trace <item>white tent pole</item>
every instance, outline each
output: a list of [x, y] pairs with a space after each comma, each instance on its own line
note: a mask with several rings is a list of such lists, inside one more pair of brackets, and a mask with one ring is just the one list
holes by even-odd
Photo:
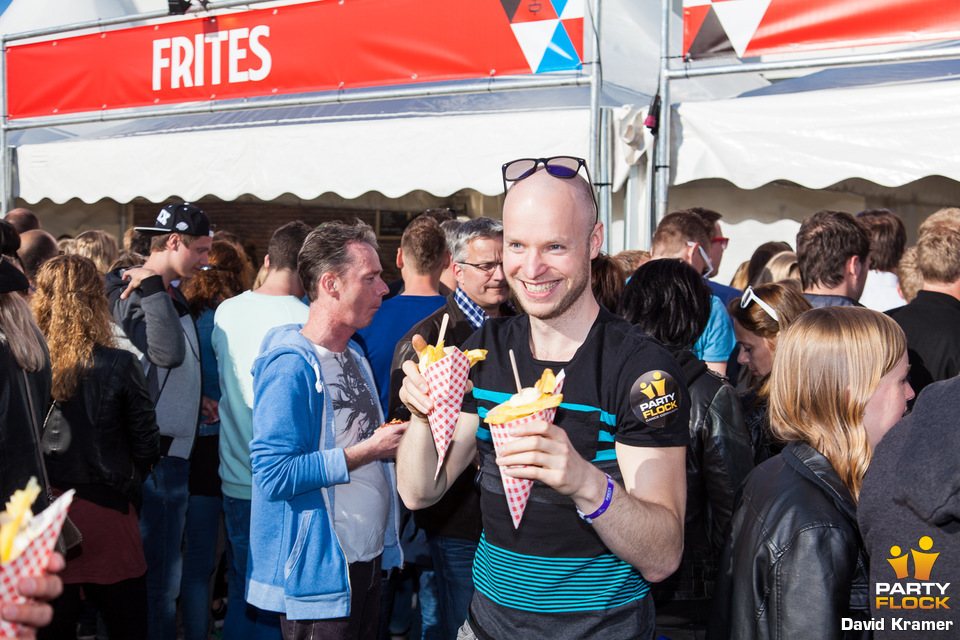
[[0, 101], [0, 147], [0, 218], [5, 218], [9, 209], [11, 199], [10, 159], [8, 147], [8, 120], [6, 78], [6, 37], [0, 33], [0, 93], [2, 97]]
[[[601, 15], [600, 10], [601, 0], [593, 0], [590, 13], [591, 29], [592, 56], [590, 80], [590, 164], [593, 168], [595, 179], [600, 182], [604, 181], [606, 163], [603, 157], [600, 139], [601, 127], [600, 107], [602, 87], [602, 77], [600, 43], [600, 33]], [[601, 186], [598, 190], [598, 218], [603, 223], [605, 231], [602, 250], [608, 252], [610, 227], [609, 210], [609, 189]]]
[[654, 170], [655, 180], [653, 186], [655, 197], [650, 200], [655, 203], [655, 209], [652, 213], [649, 223], [651, 234], [657, 223], [667, 213], [670, 169], [671, 126], [670, 77], [669, 59], [670, 51], [670, 15], [672, 11], [672, 0], [662, 0], [661, 42], [661, 62], [659, 95], [660, 93], [660, 106], [658, 128], [655, 147], [655, 166]]

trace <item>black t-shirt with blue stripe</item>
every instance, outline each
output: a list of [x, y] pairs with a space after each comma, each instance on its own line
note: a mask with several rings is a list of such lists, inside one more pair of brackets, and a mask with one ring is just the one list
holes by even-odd
[[586, 339], [569, 363], [535, 361], [529, 350], [529, 317], [488, 320], [462, 347], [488, 349], [487, 359], [477, 364], [471, 372], [475, 392], [465, 398], [463, 410], [481, 416], [476, 440], [481, 461], [481, 497], [484, 531], [474, 562], [475, 597], [471, 605], [471, 623], [480, 638], [530, 637], [575, 638], [638, 638], [653, 633], [653, 608], [648, 585], [638, 571], [612, 554], [589, 524], [578, 517], [573, 501], [539, 482], [535, 483], [520, 526], [515, 529], [506, 503], [489, 429], [482, 419], [491, 408], [507, 399], [516, 389], [508, 354], [513, 348], [522, 385], [532, 386], [546, 368], [565, 373], [562, 402], [553, 422], [565, 430], [578, 453], [622, 484], [614, 444], [642, 447], [687, 446], [688, 437], [689, 399], [680, 369], [673, 357], [657, 342], [620, 318], [602, 308]]

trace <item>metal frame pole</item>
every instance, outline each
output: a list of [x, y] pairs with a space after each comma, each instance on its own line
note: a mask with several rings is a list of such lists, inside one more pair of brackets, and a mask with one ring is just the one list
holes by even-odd
[[6, 75], [6, 37], [0, 33], [0, 93], [2, 97], [0, 101], [0, 147], [0, 218], [5, 218], [9, 209], [9, 204], [11, 199], [11, 187], [10, 156], [8, 148], [8, 121]]
[[[590, 13], [591, 27], [592, 58], [590, 80], [590, 164], [598, 181], [604, 183], [606, 174], [606, 163], [602, 157], [603, 149], [600, 136], [602, 132], [603, 125], [600, 110], [602, 87], [602, 77], [600, 43], [601, 17], [601, 0], [593, 0]], [[609, 201], [609, 187], [597, 187], [598, 219], [603, 223], [605, 232], [603, 238], [602, 251], [609, 251], [610, 212]]]
[[660, 109], [658, 127], [658, 134], [656, 138], [654, 175], [655, 175], [654, 199], [655, 207], [650, 220], [651, 236], [658, 222], [667, 212], [670, 180], [671, 112], [669, 55], [670, 51], [670, 28], [671, 0], [662, 0], [661, 42], [660, 97]]

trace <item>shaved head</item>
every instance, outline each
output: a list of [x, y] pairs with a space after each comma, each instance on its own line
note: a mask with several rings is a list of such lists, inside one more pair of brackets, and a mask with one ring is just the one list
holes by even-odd
[[593, 232], [598, 220], [598, 215], [591, 186], [585, 178], [578, 174], [570, 178], [558, 178], [551, 175], [541, 166], [535, 173], [528, 177], [513, 183], [507, 192], [504, 205], [505, 211], [512, 194], [518, 191], [514, 197], [519, 196], [535, 188], [541, 188], [551, 191], [556, 189], [567, 193], [574, 203], [572, 208], [582, 223], [584, 233], [588, 236]]

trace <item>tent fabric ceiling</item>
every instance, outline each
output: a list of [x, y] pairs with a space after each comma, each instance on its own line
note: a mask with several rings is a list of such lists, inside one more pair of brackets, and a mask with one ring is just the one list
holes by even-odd
[[[957, 126], [960, 81], [935, 77], [913, 82], [859, 86], [852, 82], [838, 88], [802, 89], [794, 93], [772, 87], [770, 93], [701, 103], [683, 103], [675, 108], [673, 147], [675, 155], [673, 185], [706, 178], [723, 178], [744, 189], [753, 189], [778, 180], [788, 180], [808, 188], [821, 189], [850, 178], [862, 178], [880, 185], [897, 187], [934, 174], [960, 181], [960, 130]], [[954, 71], [958, 62], [951, 61]]]
[[90, 203], [106, 197], [122, 203], [141, 196], [157, 203], [173, 195], [192, 201], [209, 194], [229, 201], [247, 193], [268, 201], [288, 192], [308, 200], [330, 191], [349, 199], [374, 190], [395, 198], [419, 188], [442, 197], [467, 187], [492, 196], [502, 190], [499, 168], [505, 160], [532, 155], [539, 157], [563, 154], [586, 155], [589, 147], [589, 110], [580, 109], [523, 110], [432, 115], [393, 113], [383, 118], [355, 117], [333, 118], [319, 122], [219, 127], [173, 127], [157, 133], [120, 135], [115, 137], [78, 137], [45, 144], [23, 144], [17, 148], [18, 196], [30, 203], [46, 197], [59, 204], [75, 197]]

